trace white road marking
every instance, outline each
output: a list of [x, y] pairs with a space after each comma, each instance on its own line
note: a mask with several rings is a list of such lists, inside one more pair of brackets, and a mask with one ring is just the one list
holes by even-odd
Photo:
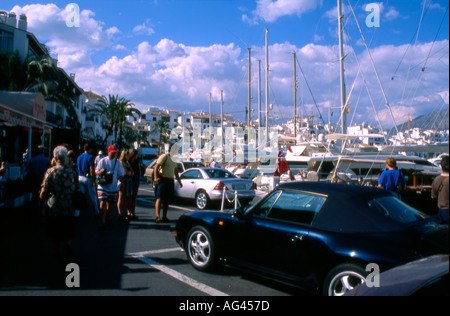
[[[213, 288], [206, 285], [176, 271], [168, 267], [163, 265], [152, 259], [145, 256], [164, 253], [183, 251], [179, 246], [178, 248], [171, 248], [156, 250], [147, 251], [132, 253], [128, 254], [127, 256], [138, 260], [161, 272], [170, 276], [208, 295], [213, 296], [230, 296], [225, 293]], [[171, 205], [170, 207], [181, 210], [191, 212], [196, 211], [191, 209]], [[138, 197], [138, 199], [143, 201], [150, 202], [150, 198], [146, 197]], [[140, 188], [140, 190], [148, 192], [153, 194], [153, 190], [145, 189]]]
[[184, 250], [180, 247], [176, 247], [178, 248], [171, 248], [155, 250], [140, 252], [132, 253], [128, 254], [128, 256], [133, 257], [140, 257], [149, 255], [165, 253], [174, 252], [181, 252]]
[[150, 251], [132, 254], [129, 254], [128, 256], [136, 259], [163, 273], [168, 275], [186, 284], [191, 287], [196, 289], [208, 295], [213, 296], [230, 296], [225, 293], [215, 289], [195, 280], [159, 263], [156, 261], [143, 255], [144, 253], [149, 254], [167, 252], [173, 251], [177, 250], [178, 251], [182, 248], [175, 248], [171, 249], [166, 249]]
[[[174, 205], [170, 205], [170, 208], [176, 209], [188, 212], [194, 212], [195, 210], [187, 208], [181, 207]], [[154, 201], [147, 197], [139, 197], [139, 195], [137, 199], [142, 201], [149, 202], [154, 202]]]

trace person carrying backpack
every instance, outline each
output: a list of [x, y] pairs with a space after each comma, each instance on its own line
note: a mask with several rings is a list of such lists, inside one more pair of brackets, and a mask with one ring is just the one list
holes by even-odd
[[[164, 222], [166, 223], [171, 221], [167, 217], [168, 210], [170, 201], [173, 196], [174, 192], [174, 177], [176, 177], [181, 188], [183, 186], [178, 173], [177, 164], [170, 155], [170, 148], [169, 153], [163, 154], [159, 157], [155, 166], [154, 171], [154, 177], [155, 193], [156, 201], [155, 205], [156, 215], [156, 223]], [[163, 206], [163, 215], [161, 219], [161, 206]]]

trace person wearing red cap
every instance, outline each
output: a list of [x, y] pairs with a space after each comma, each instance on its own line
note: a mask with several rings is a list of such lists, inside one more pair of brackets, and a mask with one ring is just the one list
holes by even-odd
[[120, 178], [124, 177], [124, 172], [120, 162], [117, 161], [117, 154], [118, 150], [115, 145], [108, 146], [108, 156], [100, 160], [96, 168], [96, 172], [97, 176], [106, 173], [112, 176], [112, 183], [98, 183], [98, 199], [100, 203], [101, 222], [100, 229], [104, 228], [106, 224], [106, 214], [108, 217], [108, 225], [112, 225], [111, 217], [113, 208], [116, 203], [117, 205], [118, 189], [117, 183]]

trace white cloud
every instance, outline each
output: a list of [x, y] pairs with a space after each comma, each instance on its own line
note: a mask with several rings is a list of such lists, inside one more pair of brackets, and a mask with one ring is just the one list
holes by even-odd
[[[241, 62], [239, 61], [240, 49], [233, 44], [227, 45], [214, 45], [207, 47], [192, 47], [177, 43], [167, 39], [163, 39], [155, 45], [151, 45], [147, 42], [140, 43], [134, 52], [123, 58], [113, 57], [97, 68], [92, 68], [90, 72], [80, 73], [77, 77], [82, 86], [88, 86], [102, 94], [107, 94], [111, 93], [124, 95], [139, 104], [158, 104], [162, 106], [168, 105], [174, 108], [188, 110], [188, 108], [201, 109], [208, 98], [208, 94], [212, 91], [216, 93], [221, 90], [233, 91], [239, 88], [239, 82], [235, 80], [241, 71]], [[215, 94], [213, 99], [218, 100], [219, 96]]]
[[137, 34], [142, 35], [150, 36], [154, 34], [155, 33], [154, 29], [150, 26], [148, 25], [151, 23], [150, 19], [147, 19], [143, 24], [136, 26], [133, 28], [133, 32]]
[[449, 91], [447, 90], [448, 91], [444, 91], [437, 94], [440, 95], [443, 101], [446, 105], [449, 105]]
[[400, 15], [400, 13], [393, 7], [388, 7], [387, 11], [384, 13], [384, 17], [389, 21], [392, 21], [397, 19]]
[[95, 13], [89, 10], [82, 10], [80, 13], [80, 27], [68, 27], [66, 23], [67, 18], [71, 12], [59, 7], [54, 4], [33, 4], [21, 7], [19, 6], [14, 6], [11, 11], [15, 12], [17, 15], [26, 14], [28, 22], [28, 30], [38, 36], [39, 40], [44, 41], [54, 54], [58, 56], [59, 65], [63, 67], [78, 67], [90, 65], [90, 51], [99, 50], [110, 46], [115, 36], [120, 33], [118, 27], [112, 27], [105, 29], [104, 23], [95, 19]]
[[257, 0], [257, 5], [256, 9], [252, 13], [254, 17], [250, 17], [246, 14], [242, 15], [242, 21], [248, 22], [252, 24], [256, 23], [260, 20], [267, 22], [273, 22], [281, 17], [295, 15], [300, 16], [305, 12], [317, 9], [317, 7], [322, 5], [323, 1], [321, 0]]
[[113, 45], [113, 49], [117, 51], [124, 50], [128, 49], [123, 45], [119, 44], [118, 44], [114, 46]]

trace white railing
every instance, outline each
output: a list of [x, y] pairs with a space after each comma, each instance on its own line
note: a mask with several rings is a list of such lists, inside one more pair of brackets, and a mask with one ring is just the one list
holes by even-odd
[[241, 203], [239, 202], [238, 195], [238, 191], [235, 190], [234, 193], [234, 199], [230, 200], [228, 197], [227, 191], [230, 192], [226, 187], [224, 187], [222, 196], [221, 207], [220, 211], [222, 212], [224, 211], [225, 199], [231, 204], [232, 203], [234, 203], [234, 209], [236, 209], [239, 207], [241, 207]]

